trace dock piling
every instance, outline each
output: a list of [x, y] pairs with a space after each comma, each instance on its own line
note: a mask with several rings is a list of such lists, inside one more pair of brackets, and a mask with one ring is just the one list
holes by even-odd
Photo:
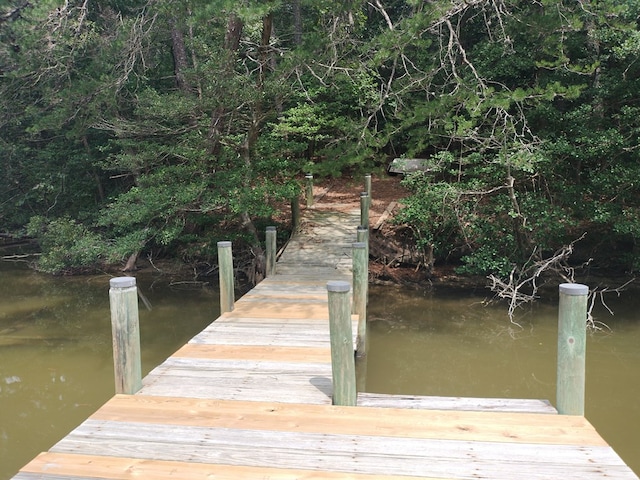
[[266, 276], [267, 278], [276, 275], [276, 226], [266, 226]]
[[358, 315], [357, 349], [357, 353], [360, 357], [366, 353], [366, 338], [367, 324], [366, 326], [367, 310], [368, 282], [368, 264], [366, 243], [362, 242], [357, 242], [353, 244], [353, 255], [352, 259], [353, 269], [353, 305], [352, 312]]
[[350, 291], [350, 283], [345, 281], [327, 281], [331, 354], [333, 386], [333, 397], [332, 401], [333, 405], [355, 406], [357, 400], [355, 366], [351, 318]]
[[233, 311], [235, 299], [234, 284], [233, 262], [232, 249], [232, 242], [228, 241], [221, 241], [217, 243], [218, 250], [219, 272], [220, 296], [220, 308], [221, 314]]
[[361, 218], [361, 225], [362, 225], [368, 228], [369, 224], [369, 196], [367, 192], [361, 192], [360, 196]]
[[311, 174], [307, 174], [305, 175], [306, 185], [306, 206], [310, 208], [313, 204], [313, 175]]
[[298, 195], [291, 200], [291, 217], [292, 231], [295, 232], [298, 228], [300, 224], [301, 213], [300, 210], [300, 199]]
[[366, 246], [367, 256], [366, 254], [367, 261], [368, 263], [369, 253], [369, 231], [368, 227], [363, 225], [359, 225], [357, 228], [356, 235], [356, 241], [359, 242], [364, 242]]
[[364, 175], [364, 185], [365, 189], [364, 190], [367, 194], [369, 198], [369, 202], [371, 202], [372, 196], [372, 185], [371, 181], [372, 177], [370, 173]]
[[117, 277], [111, 279], [109, 293], [111, 317], [115, 383], [116, 394], [135, 394], [142, 386], [138, 301], [136, 279], [132, 277]]
[[557, 409], [560, 414], [571, 415], [584, 415], [585, 392], [586, 327], [588, 286], [580, 284], [565, 283], [559, 285], [558, 347], [557, 370]]

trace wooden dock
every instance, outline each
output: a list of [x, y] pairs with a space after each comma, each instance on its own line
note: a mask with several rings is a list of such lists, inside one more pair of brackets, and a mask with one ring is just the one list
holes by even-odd
[[583, 417], [558, 415], [548, 402], [533, 400], [475, 399], [412, 397], [360, 394], [357, 407], [333, 406], [326, 281], [351, 279], [351, 248], [360, 212], [339, 213], [308, 209], [299, 233], [291, 240], [277, 265], [277, 275], [265, 280], [234, 304], [234, 309], [219, 318], [144, 378], [142, 388], [136, 395], [117, 395], [66, 437], [25, 466], [15, 478], [20, 480], [101, 479], [392, 479], [611, 479], [638, 479]]

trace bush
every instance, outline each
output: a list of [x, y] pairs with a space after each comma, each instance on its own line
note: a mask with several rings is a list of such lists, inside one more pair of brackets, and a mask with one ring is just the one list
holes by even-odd
[[35, 267], [41, 271], [57, 275], [64, 274], [95, 271], [102, 262], [105, 254], [105, 242], [98, 234], [93, 232], [69, 217], [64, 217], [52, 220], [48, 220], [39, 216], [31, 218], [27, 228], [28, 235], [35, 237], [39, 243], [42, 250], [42, 254]]

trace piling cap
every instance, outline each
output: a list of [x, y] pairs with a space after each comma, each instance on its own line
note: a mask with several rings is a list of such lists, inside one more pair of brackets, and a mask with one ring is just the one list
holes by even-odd
[[117, 277], [110, 279], [110, 288], [125, 288], [132, 287], [136, 286], [136, 277], [128, 277], [124, 276], [122, 277]]
[[232, 242], [230, 241], [220, 241], [216, 243], [219, 248], [229, 248], [232, 246]]
[[573, 296], [584, 296], [588, 295], [589, 290], [588, 286], [582, 284], [572, 283], [564, 283], [559, 285], [559, 292], [566, 295]]
[[367, 197], [369, 196], [368, 192], [361, 192], [360, 195], [362, 197]]
[[276, 231], [276, 226], [267, 226], [266, 229], [266, 231]]
[[341, 292], [341, 293], [350, 291], [350, 283], [345, 281], [328, 281], [327, 284], [327, 288], [328, 292]]

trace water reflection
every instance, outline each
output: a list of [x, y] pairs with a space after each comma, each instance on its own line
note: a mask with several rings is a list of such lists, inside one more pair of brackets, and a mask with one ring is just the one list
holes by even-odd
[[[108, 288], [109, 276], [61, 278], [40, 275], [19, 264], [0, 262], [0, 387], [0, 479], [8, 478], [41, 451], [46, 450], [80, 423], [113, 395], [114, 391]], [[138, 284], [153, 306], [152, 312], [141, 306], [140, 319], [143, 376], [216, 318], [219, 308], [217, 293], [209, 288], [169, 287], [169, 277], [138, 275]]]
[[[482, 294], [463, 293], [425, 292], [373, 286], [370, 292], [369, 315], [369, 347], [367, 359], [366, 390], [371, 392], [404, 394], [482, 397], [535, 398], [547, 399], [555, 403], [557, 333], [557, 299], [541, 302], [518, 318], [519, 326], [510, 323], [503, 306], [487, 305]], [[602, 307], [595, 311], [596, 318], [608, 324], [611, 330], [588, 334], [587, 348], [586, 416], [631, 468], [640, 474], [640, 401], [640, 319], [638, 315], [640, 300], [637, 295], [630, 294], [615, 300], [613, 317]]]

